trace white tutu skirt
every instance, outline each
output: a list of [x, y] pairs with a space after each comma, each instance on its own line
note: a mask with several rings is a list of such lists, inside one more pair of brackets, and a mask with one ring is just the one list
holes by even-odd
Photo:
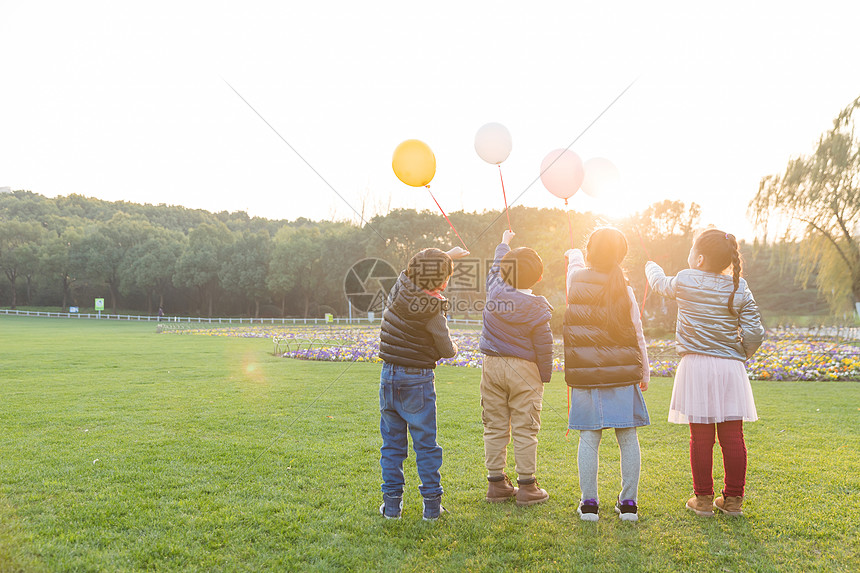
[[686, 354], [681, 358], [676, 371], [668, 418], [669, 423], [687, 424], [692, 423], [717, 423], [736, 420], [753, 421], [758, 419], [750, 381], [743, 362], [736, 360], [698, 354]]

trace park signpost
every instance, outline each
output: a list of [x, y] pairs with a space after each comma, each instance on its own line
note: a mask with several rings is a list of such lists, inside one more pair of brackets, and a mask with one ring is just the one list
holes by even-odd
[[104, 310], [104, 298], [95, 298], [95, 309], [98, 313], [98, 318], [102, 317], [100, 312]]

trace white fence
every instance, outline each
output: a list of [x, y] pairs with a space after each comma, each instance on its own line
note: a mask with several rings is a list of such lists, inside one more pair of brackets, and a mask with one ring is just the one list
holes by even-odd
[[[80, 313], [14, 310], [0, 309], [0, 315], [7, 315], [52, 318], [90, 319], [171, 323], [237, 324], [288, 324], [293, 325], [306, 324], [310, 325], [321, 324], [328, 324], [325, 318], [254, 318], [206, 317], [184, 317], [166, 316], [162, 317], [147, 315], [122, 315], [103, 313]], [[333, 324], [358, 325], [379, 324], [380, 319], [376, 318], [372, 320], [365, 318], [333, 318]], [[449, 324], [474, 325], [481, 325], [483, 320], [471, 319], [450, 319]]]

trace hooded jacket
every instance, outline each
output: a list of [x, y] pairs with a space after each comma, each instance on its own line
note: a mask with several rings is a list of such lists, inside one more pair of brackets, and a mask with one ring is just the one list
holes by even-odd
[[480, 350], [487, 355], [516, 357], [536, 363], [543, 383], [549, 382], [551, 378], [553, 341], [550, 325], [552, 309], [546, 298], [521, 292], [509, 285], [501, 278], [500, 263], [505, 254], [511, 250], [507, 244], [502, 243], [496, 249], [494, 262], [487, 276], [487, 300], [483, 313], [483, 327], [480, 339]]
[[434, 297], [418, 287], [406, 276], [405, 272], [401, 272], [400, 276], [390, 292], [382, 318], [380, 337], [379, 356], [387, 363], [408, 367], [433, 369], [440, 358], [449, 358], [456, 355], [458, 349], [451, 339], [446, 320], [447, 299]]
[[661, 267], [650, 260], [645, 268], [648, 283], [655, 293], [677, 301], [676, 348], [680, 355], [693, 353], [745, 361], [750, 358], [762, 343], [764, 332], [759, 311], [745, 280], [741, 277], [733, 302], [738, 316], [731, 315], [727, 306], [733, 287], [733, 277], [694, 269], [686, 269], [671, 277], [667, 277]]

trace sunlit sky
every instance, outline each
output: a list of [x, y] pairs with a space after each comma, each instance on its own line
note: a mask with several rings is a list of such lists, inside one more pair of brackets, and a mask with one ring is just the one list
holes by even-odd
[[[426, 190], [411, 188], [397, 180], [391, 168], [392, 151], [403, 139], [418, 138], [432, 147], [438, 163], [432, 189], [446, 211], [497, 209], [503, 206], [497, 168], [480, 160], [473, 147], [476, 130], [488, 121], [503, 123], [513, 135], [513, 152], [502, 165], [509, 201], [532, 206], [563, 206], [536, 179], [544, 155], [573, 141], [632, 81], [636, 83], [570, 148], [584, 159], [599, 156], [613, 160], [621, 175], [620, 188], [596, 200], [577, 192], [570, 207], [614, 217], [641, 210], [662, 198], [700, 203], [703, 222], [751, 237], [746, 210], [762, 176], [782, 171], [791, 156], [809, 152], [838, 112], [860, 94], [860, 77], [855, 68], [860, 2], [725, 2], [709, 5], [687, 2], [261, 2], [0, 2], [0, 187], [30, 190], [50, 197], [75, 193], [102, 199], [235, 211], [271, 218], [357, 219], [349, 205], [368, 216], [398, 207], [436, 209]], [[229, 82], [308, 163], [299, 158], [224, 82]]]

